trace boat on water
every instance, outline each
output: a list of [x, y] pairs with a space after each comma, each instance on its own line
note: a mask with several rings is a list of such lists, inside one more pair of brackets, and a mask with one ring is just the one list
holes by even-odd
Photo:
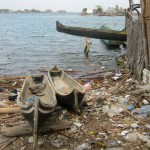
[[27, 80], [25, 80], [20, 93], [17, 98], [17, 103], [23, 116], [27, 119], [33, 130], [33, 140], [34, 138], [33, 144], [33, 148], [36, 149], [37, 142], [38, 138], [38, 132], [40, 128], [48, 118], [50, 115], [54, 110], [57, 103], [54, 89], [52, 87], [46, 75], [40, 75], [38, 76], [30, 76], [25, 79]]
[[79, 106], [84, 96], [85, 92], [85, 91], [84, 87], [71, 77], [61, 69], [57, 66], [56, 65], [50, 69], [48, 73], [48, 77], [56, 93], [56, 95], [57, 101], [59, 105], [64, 107], [77, 113], [79, 112]]
[[[101, 41], [102, 41], [107, 45], [111, 47], [119, 47], [120, 45], [124, 45], [124, 42], [122, 41], [115, 40], [111, 40], [101, 39]], [[106, 31], [110, 31], [113, 30], [109, 27], [105, 25], [104, 25], [100, 27], [100, 29], [105, 31], [108, 30]]]
[[126, 41], [127, 37], [127, 32], [125, 31], [109, 30], [104, 29], [88, 28], [81, 27], [67, 26], [62, 24], [58, 21], [56, 21], [56, 28], [58, 32], [62, 32], [68, 34], [77, 36], [81, 36], [86, 37], [98, 39], [111, 40], [122, 41]]

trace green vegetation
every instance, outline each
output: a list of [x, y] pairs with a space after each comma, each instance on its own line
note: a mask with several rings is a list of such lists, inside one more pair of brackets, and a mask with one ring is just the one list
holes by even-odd
[[39, 13], [40, 11], [41, 10], [31, 9], [31, 13]]
[[0, 13], [8, 13], [12, 11], [8, 9], [0, 9]]
[[[124, 16], [125, 15], [125, 11], [121, 6], [120, 8], [117, 4], [115, 7], [116, 8], [110, 7], [108, 7], [105, 11], [101, 5], [96, 5], [98, 6], [94, 6], [97, 8], [93, 8], [92, 13], [94, 14], [92, 15], [105, 16]], [[81, 14], [82, 15], [84, 16], [89, 14], [88, 13], [86, 13], [92, 11], [90, 10], [87, 8], [83, 8]]]
[[103, 11], [103, 7], [99, 5], [95, 7], [97, 7], [97, 13], [102, 13]]
[[51, 13], [52, 11], [53, 10], [48, 10], [42, 11], [34, 9], [28, 10], [30, 9], [18, 10], [14, 11], [9, 9], [0, 9], [0, 13], [45, 13], [43, 12]]
[[119, 7], [120, 6], [116, 5], [115, 10], [117, 13], [119, 11]]
[[87, 8], [83, 8], [82, 11], [84, 13], [88, 12], [87, 11]]

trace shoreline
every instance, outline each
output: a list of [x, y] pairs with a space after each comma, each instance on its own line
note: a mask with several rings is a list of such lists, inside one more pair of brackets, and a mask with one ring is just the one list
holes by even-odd
[[[83, 78], [77, 80], [80, 84], [85, 85], [87, 82], [90, 83], [91, 87], [86, 93], [83, 102], [81, 107], [80, 105], [81, 113], [78, 115], [63, 109], [58, 106], [56, 110], [52, 116], [49, 121], [54, 122], [54, 127], [56, 122], [61, 129], [65, 121], [68, 125], [63, 127], [68, 129], [62, 129], [61, 132], [56, 130], [52, 133], [39, 134], [39, 141], [43, 143], [40, 147], [41, 150], [46, 149], [46, 147], [53, 149], [57, 149], [64, 148], [68, 150], [69, 145], [71, 144], [71, 149], [76, 149], [80, 147], [86, 143], [88, 148], [92, 147], [93, 150], [101, 148], [106, 149], [106, 148], [125, 149], [131, 149], [135, 150], [146, 147], [145, 145], [139, 137], [144, 137], [146, 140], [146, 135], [142, 134], [150, 128], [145, 126], [148, 123], [146, 118], [141, 115], [132, 114], [132, 110], [126, 109], [132, 104], [134, 105], [144, 100], [137, 101], [139, 92], [141, 96], [142, 86], [130, 76], [128, 72], [122, 72], [122, 74], [116, 81], [112, 78], [116, 74], [105, 75], [102, 77], [98, 76], [92, 79]], [[4, 123], [3, 126], [4, 128], [0, 127], [2, 133], [5, 138], [11, 139], [12, 142], [6, 146], [8, 148], [13, 146], [17, 149], [22, 149], [21, 143], [25, 143], [25, 149], [32, 149], [32, 141], [30, 144], [29, 140], [32, 136], [32, 132], [28, 133], [30, 135], [21, 135], [25, 132], [16, 131], [13, 135], [18, 134], [20, 136], [10, 137], [11, 133], [10, 131], [17, 128], [17, 127], [21, 129], [25, 125], [29, 128], [28, 122], [24, 119], [20, 113], [7, 114], [1, 113], [0, 116], [0, 121]], [[20, 76], [16, 77], [6, 78], [4, 79], [0, 78], [0, 85], [4, 87], [4, 91], [0, 93], [0, 97], [1, 101], [0, 105], [4, 104], [0, 109], [6, 106], [16, 109], [15, 111], [19, 111], [16, 106], [16, 101], [9, 101], [8, 96], [11, 92], [15, 90], [20, 91], [23, 82], [26, 77]], [[59, 148], [54, 143], [55, 140], [51, 137], [55, 137], [57, 141], [61, 140]], [[138, 138], [132, 139], [131, 137], [135, 136]], [[96, 74], [92, 73], [90, 75], [94, 76]], [[4, 144], [0, 145], [0, 146], [4, 146], [5, 142]], [[45, 127], [47, 130], [49, 128]], [[82, 126], [75, 126], [80, 125]]]

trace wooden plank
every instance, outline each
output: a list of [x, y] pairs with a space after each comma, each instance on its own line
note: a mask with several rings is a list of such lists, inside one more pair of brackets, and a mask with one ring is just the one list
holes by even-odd
[[144, 54], [145, 68], [148, 69], [149, 67], [149, 54], [147, 40], [147, 32], [145, 31], [147, 31], [145, 22], [144, 17], [145, 13], [144, 15], [145, 12], [144, 12], [146, 8], [145, 9], [145, 4], [143, 0], [141, 0], [141, 14], [142, 18], [141, 16], [142, 28], [142, 32], [143, 40], [142, 38], [143, 42]]
[[[23, 124], [18, 126], [5, 128], [1, 130], [2, 135], [9, 137], [19, 136], [26, 135], [32, 135], [33, 133], [33, 131], [30, 125], [28, 124]], [[41, 133], [45, 133], [57, 131], [67, 129], [69, 129], [72, 124], [71, 122], [65, 121], [57, 121], [53, 122], [46, 122], [40, 130], [39, 132]]]
[[20, 112], [20, 109], [17, 107], [11, 108], [13, 107], [8, 107], [10, 108], [0, 108], [0, 114], [7, 113], [8, 114], [12, 113], [16, 113]]

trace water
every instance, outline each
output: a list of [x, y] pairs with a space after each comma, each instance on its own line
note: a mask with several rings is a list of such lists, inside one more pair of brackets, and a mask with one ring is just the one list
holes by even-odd
[[115, 69], [115, 57], [123, 52], [117, 49], [114, 50], [110, 49], [99, 40], [97, 39], [91, 39], [92, 44], [91, 46], [89, 58], [86, 60], [83, 52], [84, 44], [84, 37], [73, 36], [62, 33], [56, 31], [56, 20], [57, 20], [66, 25], [85, 27], [99, 28], [101, 25], [105, 24], [109, 26], [114, 29], [121, 30], [124, 28], [124, 17], [108, 17], [88, 16], [84, 17], [77, 14], [62, 14], [52, 13], [54, 14], [44, 13], [21, 14], [0, 14], [0, 75], [16, 75], [25, 74], [23, 75], [32, 74], [36, 70], [41, 69], [48, 68], [54, 64], [56, 64], [63, 68], [69, 68], [77, 70], [88, 70], [93, 69], [95, 64], [99, 64], [99, 66], [103, 66], [109, 69]]

